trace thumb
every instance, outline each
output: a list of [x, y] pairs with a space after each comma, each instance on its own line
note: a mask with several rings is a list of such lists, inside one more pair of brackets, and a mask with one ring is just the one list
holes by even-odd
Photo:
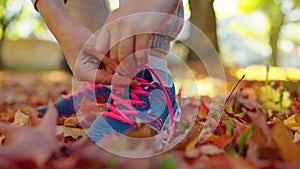
[[95, 82], [100, 83], [106, 85], [124, 85], [137, 84], [137, 82], [124, 76], [113, 74], [106, 71], [107, 70], [99, 69], [101, 70], [97, 70], [95, 79]]

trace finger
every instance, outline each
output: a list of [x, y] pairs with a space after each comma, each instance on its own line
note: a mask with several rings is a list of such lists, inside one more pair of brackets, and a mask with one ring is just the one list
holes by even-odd
[[[78, 60], [77, 64], [81, 64], [81, 66], [74, 67], [80, 70], [77, 71], [83, 71], [81, 70], [83, 67], [90, 68], [103, 68], [103, 66], [108, 69], [114, 71], [115, 71], [117, 67], [117, 63], [111, 59], [107, 56], [102, 57], [102, 58], [100, 61], [96, 56], [96, 55], [99, 56], [95, 51], [86, 51], [82, 53], [78, 59]], [[89, 52], [91, 53], [88, 53]]]
[[96, 56], [101, 60], [109, 51], [110, 46], [109, 41], [110, 43], [110, 34], [108, 30], [107, 30], [105, 26], [104, 28], [101, 29], [97, 36], [96, 43], [94, 47], [98, 54], [99, 55], [94, 55]]
[[130, 54], [132, 55], [127, 56], [120, 64], [117, 70], [115, 71], [117, 72], [121, 72], [123, 76], [125, 76], [131, 79], [136, 75], [138, 68], [136, 65], [136, 61], [134, 55], [135, 54]]
[[100, 53], [102, 52], [95, 49], [95, 44], [90, 43], [86, 43], [83, 49], [83, 53], [86, 54], [92, 55], [96, 57], [97, 59], [101, 61], [105, 55], [106, 54]]
[[135, 55], [136, 61], [138, 65], [138, 66], [142, 66], [146, 65], [149, 61], [149, 52], [152, 41], [152, 37], [154, 37], [150, 34], [141, 34], [143, 35], [139, 35], [135, 36]]
[[121, 73], [123, 75], [128, 77], [130, 76], [130, 72], [132, 72], [132, 70], [130, 70], [137, 66], [135, 66], [135, 61], [133, 60], [134, 48], [135, 48], [134, 41], [134, 37], [129, 37], [129, 38], [122, 40], [118, 45], [118, 59], [120, 64], [119, 65], [117, 72]]
[[48, 107], [48, 109], [44, 117], [43, 118], [42, 122], [40, 123], [39, 128], [40, 128], [46, 132], [50, 134], [55, 134], [57, 122], [58, 114], [57, 110], [54, 104], [55, 103], [49, 102]]
[[127, 78], [123, 76], [111, 74], [104, 70], [98, 70], [96, 74], [95, 82], [98, 83], [100, 83], [106, 85], [125, 85], [136, 84], [136, 82], [131, 80], [132, 79]]
[[118, 44], [119, 46], [118, 42], [120, 41], [119, 35], [118, 37], [118, 33], [114, 32], [112, 33], [115, 34], [111, 36], [110, 42], [109, 57], [111, 59], [117, 63], [118, 64], [119, 64], [118, 55]]
[[106, 56], [105, 56], [102, 61], [103, 61], [104, 64], [106, 68], [107, 68], [113, 71], [113, 72], [117, 69], [118, 65], [115, 61], [110, 58]]
[[130, 37], [125, 39], [120, 42], [119, 41], [118, 48], [118, 58], [120, 64], [126, 57], [127, 57], [132, 54], [133, 54], [135, 46], [134, 45], [134, 37]]

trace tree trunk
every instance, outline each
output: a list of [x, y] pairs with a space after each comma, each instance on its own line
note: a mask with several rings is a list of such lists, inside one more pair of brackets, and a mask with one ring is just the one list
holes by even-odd
[[276, 19], [274, 19], [272, 23], [273, 23], [271, 29], [269, 37], [269, 42], [272, 50], [271, 57], [269, 63], [270, 65], [277, 66], [278, 62], [278, 43], [280, 35], [281, 28], [283, 24], [285, 15], [281, 12], [280, 11], [279, 17], [276, 17]]
[[5, 34], [7, 26], [8, 25], [5, 25], [3, 21], [1, 21], [2, 25], [2, 30], [3, 34], [1, 38], [0, 36], [0, 70], [3, 69], [2, 59], [2, 55], [3, 49], [2, 51], [3, 47], [3, 42], [5, 38]]
[[[214, 0], [189, 0], [191, 12], [191, 17], [190, 19], [191, 23], [201, 30], [207, 37], [210, 41], [216, 50], [217, 52], [219, 49], [217, 35], [217, 28], [215, 12], [213, 8], [213, 4]], [[200, 45], [201, 45], [201, 41], [198, 39], [193, 39], [193, 34], [198, 32], [191, 30], [191, 32], [189, 40], [191, 43], [196, 43]], [[198, 59], [197, 55], [191, 50], [189, 55], [188, 60], [193, 60]]]
[[3, 69], [2, 58], [2, 53], [3, 45], [2, 47], [4, 38], [0, 38], [0, 70]]

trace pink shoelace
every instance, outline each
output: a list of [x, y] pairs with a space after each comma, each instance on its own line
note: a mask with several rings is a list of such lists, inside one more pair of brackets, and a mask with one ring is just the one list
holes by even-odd
[[[132, 99], [125, 99], [121, 98], [117, 95], [124, 92], [125, 89], [121, 87], [115, 86], [113, 88], [115, 92], [116, 93], [111, 93], [111, 98], [113, 99], [114, 103], [115, 104], [111, 104], [107, 103], [106, 107], [111, 110], [110, 112], [106, 111], [101, 113], [102, 116], [106, 116], [120, 121], [124, 123], [126, 123], [130, 125], [135, 125], [135, 122], [129, 119], [128, 116], [130, 116], [134, 117], [139, 115], [140, 113], [133, 108], [133, 104], [135, 106], [144, 106], [145, 102], [140, 100], [138, 96], [136, 95], [143, 95], [149, 98], [150, 94], [150, 93], [145, 91], [141, 86], [147, 87], [146, 86], [153, 88], [154, 90], [156, 87], [155, 85], [150, 83], [146, 80], [141, 78], [136, 78], [134, 79], [138, 81], [139, 85], [132, 85], [130, 86], [134, 89], [131, 90], [130, 95]], [[147, 67], [155, 77], [158, 81], [166, 98], [167, 105], [169, 112], [170, 116], [171, 124], [170, 132], [169, 132], [166, 144], [168, 144], [172, 137], [174, 132], [175, 123], [174, 118], [172, 105], [171, 100], [161, 80], [157, 74], [153, 69], [148, 66]], [[127, 110], [119, 110], [116, 105], [121, 105], [127, 108]]]
[[70, 100], [72, 96], [78, 96], [80, 93], [87, 94], [87, 91], [93, 91], [96, 89], [94, 88], [103, 89], [103, 86], [99, 84], [97, 84], [93, 82], [85, 82], [81, 88], [82, 89], [80, 89], [73, 93], [68, 95], [62, 96], [66, 99]]

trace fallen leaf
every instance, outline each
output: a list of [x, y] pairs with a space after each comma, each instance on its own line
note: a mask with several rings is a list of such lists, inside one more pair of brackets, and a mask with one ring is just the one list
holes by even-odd
[[219, 148], [221, 149], [225, 149], [231, 142], [232, 144], [233, 138], [232, 136], [222, 135], [214, 135], [214, 134], [210, 136], [208, 140], [208, 142], [213, 144]]
[[247, 161], [240, 156], [234, 155], [233, 157], [229, 157], [230, 169], [256, 169], [257, 167], [253, 164]]
[[204, 146], [200, 146], [199, 150], [201, 154], [213, 156], [214, 155], [224, 154], [225, 152], [224, 150], [219, 148], [214, 145], [202, 145]]
[[252, 135], [255, 141], [260, 145], [264, 147], [268, 147], [270, 148], [274, 147], [274, 144], [272, 138], [271, 132], [268, 125], [267, 126], [267, 121], [264, 115], [263, 115], [259, 113], [248, 113], [248, 114], [251, 119], [252, 124], [253, 126]]
[[77, 140], [78, 139], [86, 134], [85, 130], [83, 129], [78, 128], [74, 128], [62, 126], [57, 126], [56, 129], [56, 135], [63, 134], [65, 138], [66, 137], [68, 137], [69, 136]]
[[295, 118], [296, 122], [300, 123], [300, 103], [298, 102], [296, 101], [298, 100], [294, 100], [293, 102], [292, 109], [293, 110], [295, 114]]
[[68, 127], [72, 127], [75, 128], [79, 127], [79, 121], [77, 116], [76, 115], [72, 115], [74, 116], [69, 117], [64, 120], [64, 126]]
[[209, 111], [208, 107], [207, 107], [202, 99], [200, 100], [199, 111], [198, 116], [201, 118], [207, 118], [208, 113]]
[[129, 136], [127, 137], [140, 138], [147, 138], [155, 136], [157, 133], [157, 131], [156, 131], [149, 126], [149, 125], [145, 123], [141, 123], [139, 127], [137, 128], [131, 129], [125, 132], [124, 135]]
[[251, 88], [247, 87], [249, 88], [244, 88], [241, 93], [241, 95], [239, 99], [240, 103], [241, 103], [246, 107], [251, 109], [254, 108], [259, 108], [258, 98], [257, 91], [256, 93], [255, 89]]
[[39, 168], [44, 165], [57, 150], [58, 148], [58, 143], [56, 139], [55, 132], [55, 128], [58, 114], [56, 109], [53, 103], [49, 103], [49, 108], [44, 118], [38, 127], [24, 127], [12, 125], [10, 124], [0, 123], [0, 132], [5, 135], [6, 139], [4, 144], [1, 148], [0, 155], [1, 159], [12, 162], [16, 164], [20, 164], [24, 162], [32, 161]]
[[291, 116], [284, 120], [284, 124], [288, 127], [295, 131], [300, 130], [300, 123], [296, 122], [296, 118], [295, 114]]
[[24, 126], [29, 126], [29, 116], [24, 113], [20, 111], [17, 111], [15, 115], [13, 124], [15, 125]]
[[295, 164], [296, 163], [298, 163], [300, 159], [300, 150], [297, 146], [297, 145], [293, 143], [289, 130], [286, 127], [283, 122], [277, 119], [275, 124], [272, 130], [272, 137], [278, 148], [281, 156], [284, 161]]
[[6, 111], [8, 112], [4, 112], [0, 113], [0, 121], [7, 122], [13, 122], [14, 120], [14, 118], [16, 111], [11, 112], [13, 111]]

